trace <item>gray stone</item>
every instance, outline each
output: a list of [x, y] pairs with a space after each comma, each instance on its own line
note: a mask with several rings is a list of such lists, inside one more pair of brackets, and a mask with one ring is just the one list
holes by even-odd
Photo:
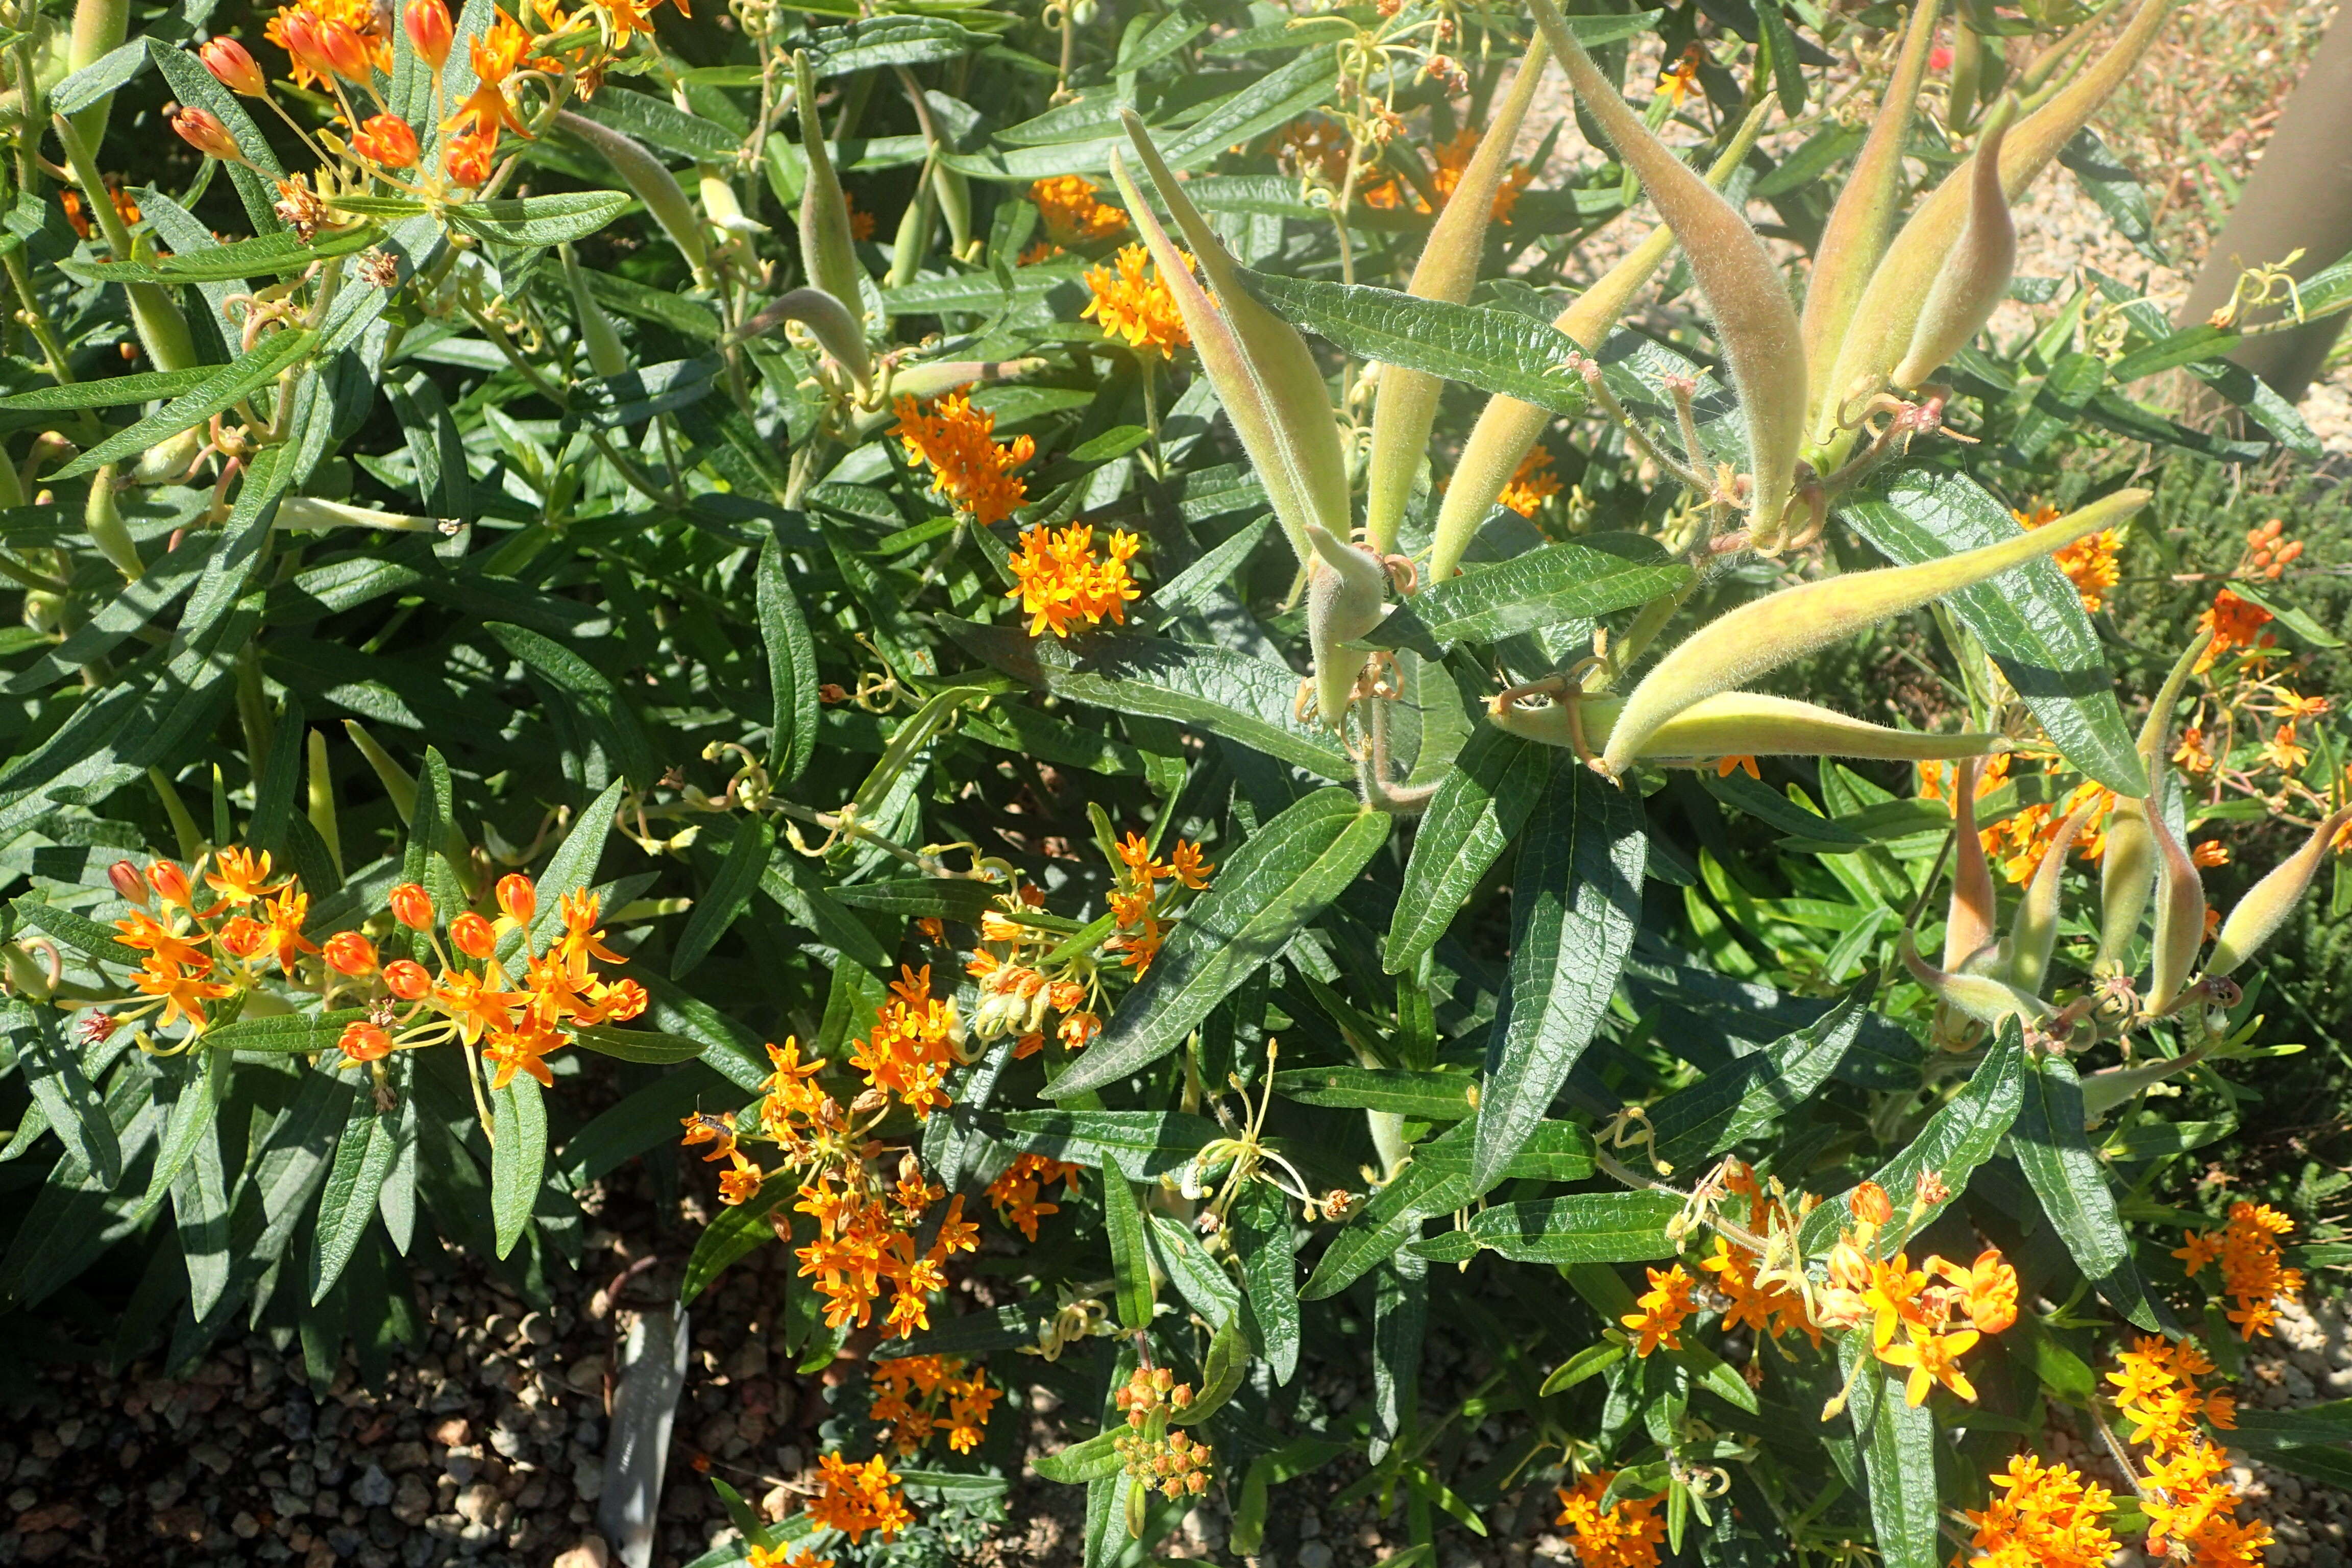
[[391, 1478], [377, 1465], [370, 1463], [352, 1488], [352, 1500], [364, 1507], [379, 1507], [390, 1504], [394, 1497], [395, 1489]]

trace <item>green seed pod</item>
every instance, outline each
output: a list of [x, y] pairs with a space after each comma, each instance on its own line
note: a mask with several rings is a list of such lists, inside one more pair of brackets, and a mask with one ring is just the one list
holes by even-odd
[[2206, 904], [2201, 880], [2195, 865], [2158, 810], [2149, 809], [2143, 815], [2156, 852], [2158, 874], [2152, 975], [2146, 1004], [2151, 1013], [2161, 1012], [2182, 991], [2203, 938]]
[[1793, 486], [1797, 457], [1804, 437], [1807, 374], [1797, 316], [1780, 269], [1743, 216], [1663, 144], [1603, 76], [1570, 32], [1553, 0], [1533, 0], [1537, 18], [1586, 105], [1680, 240], [1715, 325], [1747, 425], [1753, 481], [1748, 508], [1749, 526], [1759, 542], [1775, 539]]
[[2154, 700], [2136, 746], [2150, 784], [2146, 801], [2119, 797], [2108, 825], [2101, 864], [2101, 935], [2094, 967], [2099, 973], [2118, 973], [2153, 892], [2158, 855], [2144, 817], [2150, 803], [2162, 804], [2172, 715], [2196, 663], [2211, 641], [2211, 632], [2201, 633], [2179, 657]]
[[1817, 402], [1827, 395], [1840, 345], [1872, 273], [1885, 250], [1903, 191], [1902, 156], [1935, 37], [1941, 0], [1916, 0], [1902, 49], [1869, 133], [1816, 245], [1801, 321], [1811, 397]]
[[[78, 0], [68, 47], [66, 68], [68, 74], [83, 69], [118, 48], [126, 41], [130, 8], [129, 0]], [[104, 141], [115, 92], [110, 91], [69, 118], [86, 145], [95, 152]]]
[[635, 140], [570, 110], [559, 110], [554, 123], [598, 152], [640, 200], [692, 268], [697, 282], [709, 282], [709, 249], [699, 216], [675, 176], [662, 162]]
[[2038, 998], [1990, 976], [1954, 973], [1930, 966], [1916, 952], [1910, 931], [1906, 928], [1898, 939], [1898, 953], [1915, 979], [1946, 1006], [1965, 1016], [1995, 1027], [2012, 1016], [2031, 1025], [2050, 1017], [2053, 1010]]
[[[1841, 403], [1878, 387], [1907, 349], [1926, 300], [1944, 259], [1957, 242], [1972, 206], [1973, 159], [1953, 170], [1906, 221], [1874, 269], [1843, 340], [1830, 385], [1822, 389], [1813, 441], [1839, 450], [1852, 438], [1836, 428]], [[2013, 203], [2129, 74], [2158, 29], [2173, 0], [2142, 0], [2139, 8], [2105, 57], [2035, 112], [2026, 117], [2004, 138], [1998, 160], [2003, 195]]]
[[272, 527], [283, 531], [323, 531], [342, 527], [359, 527], [388, 531], [428, 532], [437, 531], [443, 520], [428, 516], [392, 512], [367, 507], [295, 495], [280, 501]]
[[2062, 548], [2134, 514], [2148, 500], [2148, 490], [2130, 489], [2116, 492], [2052, 524], [1968, 552], [1908, 566], [1853, 573], [1800, 585], [1740, 605], [1698, 630], [1664, 656], [1628, 696], [1623, 714], [1602, 758], [1602, 772], [1621, 774], [1658, 726], [1702, 698], [1745, 686], [1766, 671], [1837, 642], [1865, 627]]
[[934, 195], [927, 180], [919, 179], [915, 195], [903, 210], [891, 248], [891, 264], [883, 284], [886, 289], [898, 289], [914, 281], [929, 244]]
[[2300, 849], [2281, 863], [2246, 892], [2226, 917], [2217, 936], [2205, 973], [2210, 979], [2230, 975], [2273, 936], [2304, 894], [2327, 855], [2335, 837], [2352, 818], [2352, 808], [2338, 811], [2319, 825]]
[[1115, 150], [1110, 164], [1111, 173], [1177, 306], [1202, 364], [1303, 566], [1313, 558], [1307, 526], [1317, 523], [1341, 538], [1349, 532], [1350, 506], [1347, 463], [1323, 374], [1297, 330], [1251, 298], [1240, 281], [1239, 268], [1164, 163], [1136, 114], [1123, 110], [1121, 119], [1154, 184], [1217, 295], [1214, 300], [1193, 277]]
[[[1531, 41], [1513, 83], [1432, 227], [1406, 291], [1415, 297], [1466, 304], [1475, 283], [1496, 189], [1504, 174], [1511, 149], [1549, 56], [1540, 32]], [[1374, 552], [1391, 552], [1415, 479], [1423, 465], [1443, 386], [1442, 377], [1392, 364], [1381, 368], [1367, 466], [1366, 538]]]
[[[1941, 734], [1897, 731], [1796, 700], [1749, 692], [1731, 692], [1703, 699], [1657, 728], [1638, 753], [1643, 761], [1699, 761], [1736, 755], [1832, 755], [1888, 761], [1918, 762], [1979, 757], [2005, 749], [2006, 738], [1991, 731]], [[1546, 744], [1574, 748], [1580, 725], [1588, 749], [1608, 745], [1624, 701], [1617, 697], [1578, 698], [1573, 712], [1566, 702], [1529, 708], [1498, 696], [1489, 701], [1489, 719], [1499, 729]]]
[[[2064, 866], [2076, 838], [2099, 806], [2095, 799], [2076, 809], [2065, 819], [2043, 857], [2013, 918], [2008, 946], [2011, 984], [2026, 993], [2038, 995], [2042, 989], [2058, 932]], [[2112, 826], [2105, 854], [2114, 854]]]
[[627, 374], [628, 359], [611, 321], [593, 299], [571, 244], [559, 246], [559, 255], [579, 321], [581, 341], [591, 367], [598, 376], [609, 378]]
[[1045, 367], [1046, 362], [1039, 356], [996, 362], [965, 361], [943, 361], [902, 367], [892, 374], [886, 389], [891, 397], [909, 396], [920, 401], [928, 401], [955, 389], [975, 384], [988, 384], [1013, 378]]
[[[869, 399], [872, 368], [870, 353], [863, 331], [847, 309], [827, 290], [803, 287], [787, 292], [746, 321], [737, 337], [738, 342], [758, 336], [786, 321], [795, 321], [808, 328], [824, 352], [849, 373], [861, 403]], [[975, 377], [968, 376], [949, 385], [961, 385]]]
[[1995, 889], [1975, 820], [1974, 805], [1978, 770], [1972, 758], [1958, 764], [1953, 799], [1956, 855], [1942, 961], [1945, 970], [1959, 972], [1993, 941], [1997, 909]]
[[[1469, 544], [1503, 490], [1554, 416], [1551, 411], [1500, 394], [1489, 398], [1469, 435], [1440, 505], [1429, 562], [1429, 580], [1443, 581], [1455, 574]], [[1552, 324], [1587, 353], [1596, 351], [1623, 314], [1633, 298], [1670, 254], [1675, 242], [1671, 226], [1661, 224], [1562, 312]], [[1708, 172], [1706, 182], [1720, 190], [1750, 152], [1769, 111], [1769, 102], [1756, 106]]]
[[1340, 726], [1366, 656], [1348, 647], [1377, 627], [1384, 616], [1388, 579], [1377, 555], [1345, 542], [1317, 522], [1307, 524], [1307, 532], [1316, 558], [1310, 568], [1307, 596], [1307, 618], [1320, 721], [1336, 729]]
[[1969, 217], [1958, 242], [1945, 259], [1923, 306], [1906, 353], [1891, 378], [1900, 391], [1917, 387], [1972, 340], [2006, 294], [2017, 251], [2015, 228], [1999, 175], [1999, 153], [2016, 100], [2005, 97], [1989, 121], [1979, 145]]
[[838, 180], [818, 116], [814, 77], [804, 49], [793, 52], [793, 62], [806, 176], [797, 223], [804, 276], [808, 282], [834, 295], [861, 323], [864, 318], [862, 286], [866, 274], [856, 254], [845, 196]]
[[930, 183], [940, 215], [947, 220], [951, 251], [961, 260], [972, 260], [973, 238], [971, 231], [971, 201], [969, 179], [962, 172], [935, 160], [930, 168]]
[[137, 581], [143, 574], [143, 563], [122, 519], [115, 498], [115, 465], [105, 465], [92, 475], [85, 509], [85, 529], [99, 550], [129, 581]]

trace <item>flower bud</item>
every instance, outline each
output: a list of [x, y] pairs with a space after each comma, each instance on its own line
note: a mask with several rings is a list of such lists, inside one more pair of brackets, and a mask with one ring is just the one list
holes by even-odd
[[379, 1026], [362, 1021], [346, 1026], [338, 1042], [348, 1061], [355, 1064], [379, 1060], [389, 1055], [394, 1046], [388, 1032]]
[[372, 973], [377, 966], [377, 954], [373, 943], [359, 931], [345, 931], [329, 937], [323, 946], [322, 957], [329, 967], [344, 975], [358, 976]]
[[1384, 569], [1370, 552], [1343, 542], [1320, 524], [1309, 522], [1306, 530], [1317, 558], [1311, 566], [1307, 593], [1307, 616], [1318, 716], [1327, 726], [1340, 727], [1366, 658], [1361, 652], [1347, 647], [1377, 627], [1383, 617], [1388, 583]]
[[443, 0], [410, 0], [403, 11], [404, 26], [414, 48], [437, 73], [442, 69], [453, 47], [454, 31], [449, 13]]
[[641, 1016], [650, 1003], [649, 994], [642, 984], [633, 978], [625, 978], [614, 983], [607, 992], [603, 1007], [604, 1016], [610, 1021], [625, 1022]]
[[320, 58], [328, 64], [335, 74], [355, 83], [364, 85], [373, 80], [373, 68], [364, 42], [352, 27], [338, 18], [315, 18], [313, 34]]
[[2181, 992], [2204, 936], [2205, 900], [2200, 872], [2160, 812], [2151, 805], [2143, 815], [2158, 858], [2158, 895], [2152, 977], [2146, 1005], [2151, 1014], [2161, 1013]]
[[[1704, 626], [1664, 656], [1628, 696], [1602, 760], [1602, 772], [1620, 775], [1661, 724], [1704, 698], [1746, 685], [1769, 670], [1847, 638], [1865, 627], [2063, 548], [2133, 514], [2149, 499], [2144, 489], [2116, 491], [2056, 521], [1969, 551], [1910, 565], [1847, 574], [1804, 584], [1742, 605]], [[1715, 754], [1735, 754], [1745, 748], [1726, 747]]]
[[496, 932], [488, 920], [475, 911], [468, 910], [459, 914], [450, 921], [449, 933], [452, 941], [461, 952], [478, 960], [488, 960], [495, 953], [497, 943]]
[[158, 860], [149, 865], [146, 877], [163, 904], [193, 908], [193, 897], [190, 885], [184, 872], [173, 861]]
[[266, 77], [249, 52], [234, 38], [214, 37], [200, 46], [198, 51], [202, 62], [215, 78], [233, 91], [248, 97], [266, 97], [268, 89]]
[[229, 921], [219, 931], [219, 944], [233, 956], [240, 959], [248, 958], [260, 949], [268, 934], [268, 929], [259, 921], [249, 916], [239, 915]]
[[1882, 1186], [1874, 1182], [1865, 1181], [1855, 1189], [1849, 1198], [1850, 1212], [1857, 1221], [1874, 1226], [1885, 1226], [1893, 1219], [1893, 1208], [1890, 1196]]
[[202, 108], [182, 106], [171, 115], [172, 129], [184, 141], [203, 153], [227, 162], [243, 163], [246, 160], [235, 139], [217, 118]]
[[396, 885], [388, 895], [389, 909], [400, 923], [413, 930], [426, 931], [433, 925], [435, 912], [428, 892], [418, 883], [409, 882]]
[[387, 987], [394, 996], [405, 1001], [420, 1001], [430, 988], [430, 976], [421, 964], [410, 960], [396, 960], [384, 967], [383, 977]]
[[499, 879], [495, 888], [495, 897], [503, 914], [518, 924], [529, 925], [536, 911], [536, 889], [530, 879], [519, 873], [510, 873]]
[[108, 868], [109, 881], [118, 894], [127, 901], [143, 907], [148, 901], [148, 889], [135, 867], [129, 860], [118, 860]]
[[2352, 807], [2336, 813], [2319, 824], [2302, 847], [2280, 864], [2246, 892], [2224, 920], [2205, 972], [2208, 980], [2229, 975], [2271, 940], [2306, 890], [2337, 833], [2352, 819]]
[[2015, 100], [2004, 99], [1984, 130], [1974, 158], [1970, 213], [1958, 242], [1946, 257], [1925, 301], [1905, 357], [1891, 376], [1894, 386], [1906, 390], [1918, 386], [1972, 340], [2005, 296], [2016, 257], [2016, 233], [2000, 177], [2000, 151]]
[[491, 177], [495, 153], [495, 134], [469, 134], [454, 136], [444, 146], [444, 172], [453, 184], [464, 188], [478, 188], [487, 184]]
[[360, 156], [388, 169], [404, 169], [415, 165], [421, 153], [413, 127], [398, 116], [385, 111], [367, 119], [352, 138], [352, 147]]

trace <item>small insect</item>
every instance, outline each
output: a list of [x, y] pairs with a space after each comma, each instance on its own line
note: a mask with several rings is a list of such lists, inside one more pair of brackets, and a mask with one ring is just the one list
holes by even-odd
[[394, 6], [392, 0], [372, 0], [370, 26], [367, 30], [370, 37], [387, 38], [392, 37], [394, 17]]
[[705, 1157], [705, 1163], [712, 1163], [727, 1158], [735, 1145], [736, 1127], [731, 1112], [714, 1116], [698, 1110], [681, 1119], [684, 1129], [682, 1143], [689, 1147], [707, 1142], [714, 1144], [712, 1152]]

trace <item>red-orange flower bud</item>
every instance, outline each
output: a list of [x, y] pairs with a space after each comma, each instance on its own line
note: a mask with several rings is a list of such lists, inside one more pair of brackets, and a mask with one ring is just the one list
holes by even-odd
[[237, 40], [215, 37], [200, 46], [198, 52], [203, 64], [222, 84], [242, 96], [265, 97], [268, 91], [266, 77], [249, 52]]
[[322, 951], [324, 960], [330, 967], [343, 974], [356, 976], [373, 972], [377, 966], [377, 954], [373, 943], [358, 931], [341, 931], [328, 938]]
[[497, 944], [496, 934], [488, 921], [477, 912], [469, 910], [457, 915], [449, 924], [450, 937], [459, 951], [473, 958], [486, 960], [494, 954]]
[[604, 1016], [609, 1021], [625, 1022], [639, 1016], [649, 1004], [649, 996], [644, 986], [634, 979], [624, 979], [613, 984], [607, 995]]
[[331, 18], [317, 18], [314, 22], [314, 34], [321, 57], [336, 74], [356, 83], [366, 84], [373, 79], [373, 69], [365, 43], [352, 28], [341, 21]]
[[403, 169], [415, 165], [419, 156], [419, 146], [412, 126], [398, 116], [387, 112], [377, 114], [365, 121], [353, 137], [352, 146], [362, 156], [387, 169]]
[[389, 893], [389, 906], [396, 920], [411, 929], [421, 931], [431, 929], [434, 918], [434, 910], [429, 895], [421, 885], [411, 882], [395, 886]]
[[183, 106], [171, 116], [172, 128], [188, 143], [205, 154], [228, 162], [244, 163], [245, 158], [236, 142], [216, 117], [203, 109]]
[[383, 976], [387, 987], [394, 996], [406, 1001], [420, 1000], [431, 987], [431, 977], [422, 965], [411, 960], [397, 960], [384, 966]]
[[536, 911], [536, 888], [530, 879], [519, 873], [510, 873], [499, 880], [495, 888], [496, 900], [502, 912], [517, 923], [529, 924]]
[[1894, 1217], [1891, 1199], [1883, 1187], [1874, 1182], [1864, 1182], [1854, 1191], [1850, 1200], [1851, 1212], [1857, 1221], [1875, 1226], [1887, 1224]]
[[134, 904], [144, 906], [148, 900], [148, 890], [136, 868], [129, 860], [119, 860], [109, 867], [108, 875], [110, 884], [121, 897]]
[[467, 188], [478, 187], [487, 184], [491, 175], [495, 142], [494, 134], [467, 133], [452, 138], [445, 148], [444, 166], [446, 174], [453, 184]]
[[147, 872], [148, 879], [164, 904], [192, 907], [192, 890], [184, 873], [173, 861], [158, 860], [151, 864]]
[[278, 35], [282, 46], [298, 65], [316, 75], [323, 77], [331, 74], [331, 64], [327, 58], [318, 33], [318, 18], [305, 7], [283, 13], [279, 18]]
[[252, 917], [240, 915], [231, 920], [220, 931], [218, 940], [221, 946], [232, 955], [240, 959], [248, 957], [260, 948], [268, 934], [268, 928]]
[[449, 13], [443, 0], [410, 0], [404, 12], [404, 24], [413, 47], [437, 72], [442, 68], [453, 46], [454, 31]]
[[393, 1047], [392, 1038], [382, 1027], [364, 1022], [354, 1022], [346, 1026], [339, 1040], [339, 1046], [350, 1062], [366, 1062], [378, 1060], [389, 1055]]

